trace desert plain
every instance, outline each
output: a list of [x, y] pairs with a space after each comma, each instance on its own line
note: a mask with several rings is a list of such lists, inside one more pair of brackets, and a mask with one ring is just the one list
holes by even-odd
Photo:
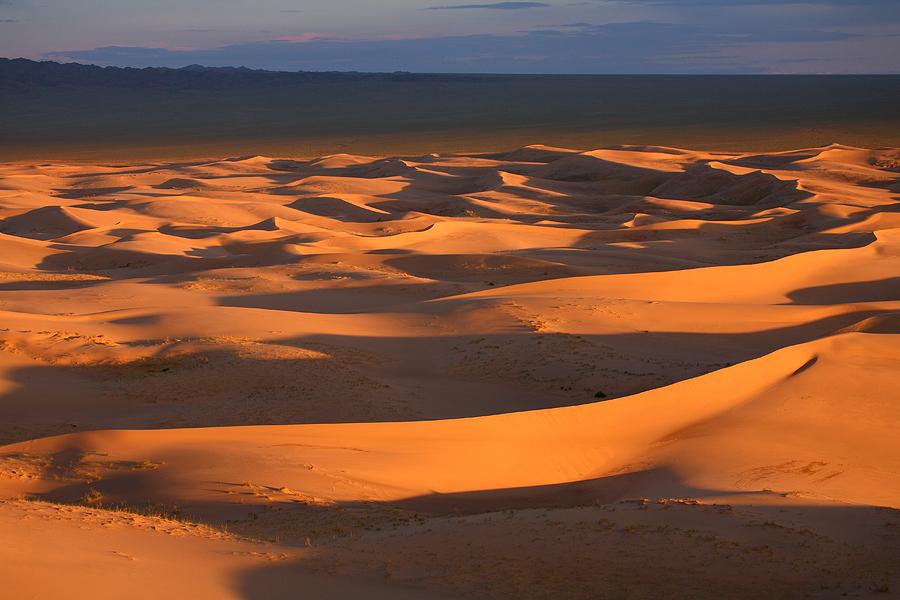
[[541, 146], [488, 154], [435, 154], [390, 158], [340, 154], [309, 160], [256, 156], [177, 162], [8, 162], [0, 165], [0, 580], [5, 598], [135, 598], [260, 599], [283, 598], [801, 598], [888, 597], [900, 588], [900, 151], [832, 145], [783, 152], [743, 153], [625, 145], [590, 151]]

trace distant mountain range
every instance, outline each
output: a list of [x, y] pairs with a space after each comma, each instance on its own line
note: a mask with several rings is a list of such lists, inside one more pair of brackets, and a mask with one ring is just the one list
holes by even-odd
[[244, 67], [207, 67], [195, 64], [180, 68], [135, 68], [105, 67], [75, 63], [0, 58], [0, 89], [27, 88], [37, 86], [57, 87], [88, 86], [136, 88], [227, 89], [250, 87], [293, 85], [307, 81], [381, 81], [404, 80], [450, 80], [495, 78], [499, 76], [428, 74], [417, 74], [405, 72], [381, 73], [346, 72], [319, 72], [303, 71], [293, 72], [257, 70]]

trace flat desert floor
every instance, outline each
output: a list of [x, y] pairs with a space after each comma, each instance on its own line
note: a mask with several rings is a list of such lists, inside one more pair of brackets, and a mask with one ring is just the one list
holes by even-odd
[[900, 151], [835, 146], [751, 155], [630, 146], [585, 152], [537, 145], [499, 154], [439, 154], [400, 158], [334, 155], [310, 161], [258, 156], [199, 162], [129, 164], [5, 163], [0, 168], [0, 579], [4, 598], [312, 598], [680, 599], [885, 597], [900, 591]]

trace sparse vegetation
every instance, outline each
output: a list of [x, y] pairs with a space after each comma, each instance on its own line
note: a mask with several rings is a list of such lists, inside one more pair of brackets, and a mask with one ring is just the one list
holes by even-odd
[[91, 487], [84, 495], [82, 498], [83, 502], [88, 505], [100, 505], [103, 499], [103, 494], [99, 491]]

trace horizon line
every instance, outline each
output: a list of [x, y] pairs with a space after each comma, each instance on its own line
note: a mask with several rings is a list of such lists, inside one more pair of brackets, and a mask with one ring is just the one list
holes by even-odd
[[526, 73], [513, 73], [488, 71], [466, 72], [436, 71], [378, 70], [374, 71], [353, 69], [345, 70], [293, 70], [257, 68], [241, 65], [226, 65], [212, 66], [199, 63], [191, 63], [178, 67], [158, 65], [151, 65], [140, 67], [109, 64], [102, 64], [72, 60], [66, 62], [50, 59], [37, 59], [19, 56], [2, 56], [0, 60], [15, 61], [24, 61], [39, 64], [48, 63], [64, 66], [73, 65], [108, 69], [139, 70], [190, 71], [189, 67], [198, 67], [212, 71], [232, 69], [271, 74], [360, 74], [383, 75], [458, 76], [537, 77], [900, 77], [900, 72], [864, 73], [748, 73], [694, 72], [672, 73], [626, 73], [604, 72], [561, 73], [540, 72]]

